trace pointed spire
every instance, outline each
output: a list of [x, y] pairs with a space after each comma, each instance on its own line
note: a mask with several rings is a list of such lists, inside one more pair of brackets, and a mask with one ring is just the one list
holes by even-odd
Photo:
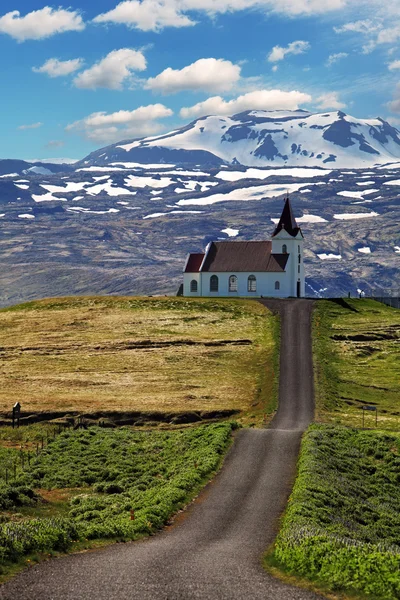
[[291, 204], [288, 195], [287, 195], [282, 213], [279, 222], [274, 231], [272, 238], [279, 233], [283, 229], [289, 234], [294, 237], [296, 236], [300, 229], [297, 224], [294, 216], [292, 210]]

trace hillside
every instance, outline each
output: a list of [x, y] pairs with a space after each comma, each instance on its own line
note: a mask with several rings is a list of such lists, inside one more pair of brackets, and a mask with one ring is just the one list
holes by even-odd
[[272, 372], [275, 353], [275, 320], [266, 309], [256, 302], [215, 301], [160, 298], [154, 299], [86, 297], [47, 300], [0, 310], [0, 343], [3, 361], [3, 383], [0, 393], [0, 414], [4, 421], [10, 418], [11, 405], [20, 401], [24, 417], [41, 415], [42, 419], [60, 418], [70, 414], [84, 414], [93, 420], [108, 418], [121, 424], [146, 421], [191, 422], [215, 416], [238, 414], [243, 410], [247, 419], [264, 417], [265, 410], [272, 410], [275, 400]]

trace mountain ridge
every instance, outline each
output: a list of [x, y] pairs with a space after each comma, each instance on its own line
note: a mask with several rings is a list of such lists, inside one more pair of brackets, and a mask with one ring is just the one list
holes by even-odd
[[295, 111], [246, 111], [230, 116], [209, 115], [201, 117], [176, 130], [155, 136], [121, 141], [96, 150], [74, 165], [76, 168], [106, 165], [112, 162], [165, 163], [207, 165], [236, 164], [246, 166], [325, 166], [339, 168], [358, 168], [393, 162], [400, 159], [400, 132], [380, 117], [373, 119], [357, 119], [341, 111], [320, 113], [313, 113], [299, 109]]

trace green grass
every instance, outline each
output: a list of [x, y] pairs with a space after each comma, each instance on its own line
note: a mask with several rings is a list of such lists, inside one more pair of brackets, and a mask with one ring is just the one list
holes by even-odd
[[[362, 405], [374, 405], [378, 411], [378, 428], [399, 430], [400, 420], [400, 379], [399, 375], [400, 355], [400, 310], [388, 307], [383, 304], [367, 299], [346, 299], [337, 303], [333, 301], [318, 301], [315, 306], [313, 331], [314, 349], [314, 360], [316, 376], [316, 394], [317, 420], [362, 427]], [[375, 413], [365, 412], [365, 427], [375, 427]]]
[[[88, 540], [123, 540], [134, 539], [153, 532], [167, 523], [171, 516], [194, 496], [219, 466], [231, 439], [232, 423], [222, 423], [168, 431], [135, 431], [129, 428], [107, 429], [93, 427], [88, 430], [68, 430], [56, 436], [31, 462], [30, 467], [18, 472], [16, 478], [7, 485], [0, 472], [0, 563], [7, 574], [10, 565], [36, 552], [66, 551], [77, 543]], [[3, 454], [16, 452], [13, 448], [3, 448]]]
[[271, 412], [277, 400], [273, 371], [275, 362], [277, 318], [257, 301], [234, 299], [222, 299], [99, 297], [75, 297], [42, 300], [0, 310], [0, 345], [2, 349], [0, 412], [8, 416], [13, 403], [18, 400], [24, 412], [55, 411], [60, 414], [74, 411], [96, 415], [103, 410], [117, 413], [126, 412], [159, 413], [164, 414], [221, 410], [238, 411], [248, 414], [248, 421], [261, 422], [263, 414]]
[[275, 546], [273, 558], [282, 568], [290, 573], [308, 578], [317, 584], [335, 590], [361, 594], [366, 597], [385, 600], [400, 599], [400, 436], [393, 433], [379, 433], [329, 425], [312, 425], [304, 436], [299, 463], [299, 472]]

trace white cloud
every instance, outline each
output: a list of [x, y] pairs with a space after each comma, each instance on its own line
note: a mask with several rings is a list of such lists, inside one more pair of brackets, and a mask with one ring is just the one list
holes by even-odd
[[121, 24], [126, 24], [128, 27], [135, 28], [145, 31], [158, 31], [165, 27], [182, 27], [194, 25], [196, 23], [186, 16], [182, 14], [177, 2], [166, 0], [145, 0], [141, 1], [135, 0], [127, 0], [120, 3], [113, 9], [94, 18], [94, 22], [98, 23], [111, 22]]
[[21, 17], [18, 10], [12, 11], [0, 17], [0, 32], [8, 34], [20, 42], [30, 39], [37, 40], [49, 37], [58, 33], [69, 31], [80, 31], [84, 29], [85, 25], [81, 17], [77, 11], [64, 10], [63, 8], [55, 9], [47, 6], [39, 10], [33, 11]]
[[117, 89], [122, 89], [123, 82], [131, 76], [131, 71], [141, 71], [146, 69], [146, 61], [145, 57], [141, 51], [126, 48], [111, 51], [107, 56], [88, 69], [78, 74], [74, 79], [75, 86], [79, 88], [92, 89], [100, 88]]
[[[366, 37], [366, 41], [362, 46], [362, 52], [367, 55], [374, 50], [378, 45], [387, 44], [394, 44], [400, 41], [400, 24], [397, 17], [400, 16], [400, 12], [393, 11], [393, 14], [387, 13], [377, 12], [374, 21], [368, 19], [349, 22], [340, 27], [334, 27], [334, 31], [339, 34], [349, 32], [361, 34]], [[371, 7], [379, 3], [370, 0]], [[364, 3], [368, 5], [368, 0]], [[385, 4], [385, 9], [387, 8]]]
[[218, 96], [212, 97], [191, 107], [183, 107], [180, 112], [181, 118], [188, 118], [212, 114], [217, 115], [230, 115], [244, 111], [253, 109], [266, 110], [280, 109], [295, 110], [302, 104], [311, 102], [312, 99], [310, 95], [295, 90], [288, 92], [277, 90], [260, 90], [247, 93], [229, 101], [225, 101], [222, 97]]
[[396, 60], [390, 63], [389, 62], [388, 69], [391, 70], [395, 70], [400, 69], [400, 60]]
[[203, 58], [179, 70], [168, 68], [155, 77], [147, 80], [146, 88], [166, 94], [175, 93], [183, 90], [198, 91], [221, 92], [229, 90], [237, 83], [240, 78], [241, 66], [232, 64], [229, 60], [210, 58]]
[[343, 8], [346, 4], [346, 0], [329, 0], [324, 2], [320, 0], [281, 0], [278, 2], [275, 0], [181, 0], [181, 5], [187, 10], [203, 10], [209, 13], [219, 13], [232, 12], [252, 8], [257, 8], [266, 12], [274, 12], [292, 16], [297, 15], [303, 15], [322, 14]]
[[394, 97], [392, 101], [388, 103], [388, 107], [391, 112], [396, 113], [400, 113], [400, 83], [395, 87]]
[[41, 122], [35, 122], [37, 123], [30, 124], [26, 124], [18, 126], [18, 130], [36, 129], [42, 126], [44, 124]]
[[33, 67], [32, 70], [37, 73], [44, 73], [53, 78], [61, 76], [65, 76], [70, 74], [81, 68], [83, 64], [83, 59], [79, 58], [65, 61], [61, 61], [55, 58], [51, 58], [46, 61], [41, 67]]
[[126, 110], [122, 110], [112, 113], [100, 112], [92, 113], [83, 119], [67, 125], [66, 131], [73, 132], [78, 132], [84, 135], [84, 137], [92, 141], [99, 142], [114, 142], [131, 137], [140, 137], [158, 133], [164, 128], [157, 120], [168, 117], [173, 115], [173, 111], [161, 104], [153, 104], [155, 105], [142, 106], [131, 111]]
[[337, 33], [354, 32], [358, 33], [369, 34], [379, 29], [380, 25], [368, 19], [364, 20], [360, 20], [353, 22], [349, 22], [340, 27], [334, 27], [334, 31]]
[[278, 65], [273, 65], [272, 67], [272, 71], [275, 72], [278, 70]]
[[306, 41], [299, 40], [291, 43], [286, 47], [274, 46], [268, 57], [268, 62], [277, 62], [282, 60], [288, 55], [293, 54], [295, 55], [304, 53], [310, 49], [310, 44]]
[[113, 23], [122, 24], [145, 31], [159, 31], [166, 27], [184, 27], [196, 24], [186, 13], [194, 11], [206, 13], [209, 17], [219, 13], [234, 12], [252, 8], [265, 12], [273, 12], [293, 16], [322, 14], [339, 10], [345, 7], [349, 0], [330, 0], [326, 2], [319, 0], [281, 0], [277, 2], [273, 0], [125, 0], [116, 5], [115, 8], [94, 18], [94, 23]]
[[343, 59], [348, 57], [348, 53], [344, 52], [338, 52], [340, 53], [336, 53], [329, 55], [328, 59], [326, 63], [327, 66], [331, 66], [336, 63]]
[[328, 92], [323, 94], [316, 99], [316, 106], [320, 109], [324, 110], [325, 109], [340, 109], [345, 108], [346, 104], [340, 101], [338, 97], [338, 92]]

